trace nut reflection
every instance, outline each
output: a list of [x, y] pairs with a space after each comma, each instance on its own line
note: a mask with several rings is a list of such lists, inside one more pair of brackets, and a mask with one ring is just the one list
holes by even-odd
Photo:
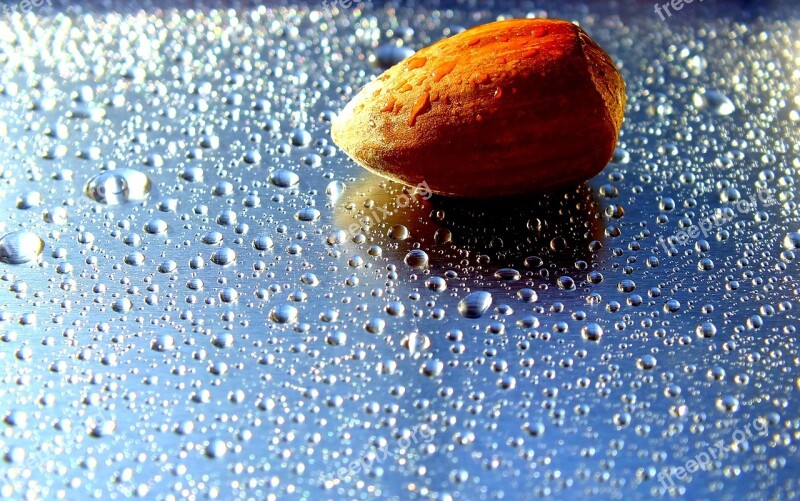
[[407, 254], [414, 249], [422, 249], [429, 257], [425, 266], [434, 274], [448, 270], [479, 275], [495, 274], [502, 280], [520, 278], [513, 270], [533, 271], [540, 278], [549, 278], [561, 269], [590, 268], [602, 255], [605, 238], [600, 206], [590, 187], [584, 184], [569, 191], [513, 199], [469, 201], [452, 199], [431, 194], [422, 186], [415, 188], [400, 185], [369, 175], [349, 186], [347, 193], [334, 204], [334, 223], [340, 235], [344, 232], [349, 240], [365, 247], [378, 246], [382, 255], [392, 263], [408, 263]]

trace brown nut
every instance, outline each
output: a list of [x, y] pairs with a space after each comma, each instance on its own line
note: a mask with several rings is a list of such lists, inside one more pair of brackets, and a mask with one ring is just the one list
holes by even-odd
[[567, 21], [543, 19], [517, 19], [486, 24], [442, 40], [415, 53], [365, 86], [345, 107], [332, 123], [332, 140], [359, 164], [383, 176], [412, 186], [425, 181], [435, 193], [459, 197], [485, 198], [550, 191], [584, 182], [601, 171], [612, 156], [623, 119], [626, 98], [624, 81], [610, 58], [581, 28]]

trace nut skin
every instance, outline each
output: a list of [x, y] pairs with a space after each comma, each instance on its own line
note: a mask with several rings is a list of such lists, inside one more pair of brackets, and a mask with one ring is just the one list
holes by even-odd
[[412, 186], [425, 181], [434, 193], [465, 198], [488, 198], [547, 192], [578, 184], [601, 172], [612, 156], [622, 123], [626, 98], [624, 81], [610, 58], [581, 28], [565, 20], [523, 19], [497, 22], [479, 26], [433, 44], [392, 67], [361, 90], [332, 122], [332, 140], [359, 164], [383, 176]]

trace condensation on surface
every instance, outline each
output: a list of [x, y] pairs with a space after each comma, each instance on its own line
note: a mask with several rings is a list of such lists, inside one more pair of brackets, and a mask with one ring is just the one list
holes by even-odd
[[[121, 497], [484, 499], [659, 497], [739, 499], [786, 498], [797, 495], [800, 374], [795, 317], [800, 229], [794, 182], [800, 168], [797, 10], [744, 12], [741, 2], [690, 3], [663, 22], [647, 3], [618, 16], [609, 2], [570, 6], [538, 1], [535, 9], [497, 4], [467, 8], [353, 6], [326, 11], [323, 5], [217, 10], [202, 7], [131, 10], [129, 4], [57, 13], [45, 7], [0, 17], [0, 294], [1, 495], [77, 499]], [[617, 61], [627, 83], [629, 104], [618, 148], [606, 169], [589, 183], [563, 193], [486, 203], [452, 201], [383, 180], [354, 165], [330, 140], [330, 121], [363, 84], [416, 49], [485, 21], [535, 15], [575, 19]], [[691, 467], [716, 443], [713, 461]]]

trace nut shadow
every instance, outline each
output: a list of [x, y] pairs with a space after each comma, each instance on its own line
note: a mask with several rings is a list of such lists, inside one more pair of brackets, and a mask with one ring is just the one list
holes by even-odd
[[604, 251], [605, 229], [600, 205], [591, 188], [585, 184], [560, 192], [503, 199], [465, 200], [433, 195], [426, 191], [400, 185], [369, 174], [348, 187], [347, 193], [334, 204], [334, 223], [337, 230], [345, 230], [350, 238], [361, 232], [366, 238], [363, 246], [377, 245], [388, 260], [401, 266], [407, 253], [413, 248], [420, 248], [428, 253], [430, 273], [437, 274], [454, 268], [496, 270], [502, 268], [513, 268], [520, 271], [533, 270], [535, 274], [546, 278], [560, 269], [590, 268]]

